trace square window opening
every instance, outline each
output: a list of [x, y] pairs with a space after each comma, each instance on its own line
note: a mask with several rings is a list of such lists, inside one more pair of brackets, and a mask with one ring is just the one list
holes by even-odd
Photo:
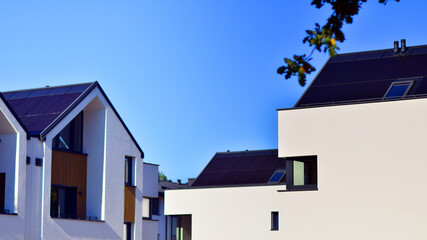
[[317, 190], [317, 156], [307, 156], [305, 157], [295, 157], [286, 159], [286, 168], [288, 169], [288, 173], [286, 176], [286, 184], [288, 190]]

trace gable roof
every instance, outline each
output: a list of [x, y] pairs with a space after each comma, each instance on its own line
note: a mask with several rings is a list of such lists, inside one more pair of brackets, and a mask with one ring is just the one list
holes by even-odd
[[[207, 187], [240, 186], [263, 185], [268, 185], [269, 180], [277, 169], [285, 169], [286, 161], [283, 159], [278, 158], [278, 152], [277, 148], [272, 150], [245, 151], [235, 152], [228, 152], [216, 153], [212, 159], [198, 177], [192, 185], [192, 187]], [[280, 183], [283, 184], [285, 180], [283, 177]]]
[[32, 137], [37, 136], [52, 122], [73, 102], [93, 83], [86, 83], [84, 84], [72, 85], [56, 87], [50, 87], [7, 92], [3, 92], [2, 94], [13, 111], [21, 121], [25, 128], [26, 128]]
[[61, 86], [22, 90], [5, 92], [1, 94], [11, 111], [18, 120], [29, 136], [38, 137], [43, 140], [49, 132], [52, 129], [76, 107], [93, 89], [98, 88], [122, 124], [136, 146], [141, 153], [142, 158], [144, 158], [144, 154], [141, 148], [104, 92], [99, 83], [95, 81], [96, 82]]
[[427, 96], [427, 45], [421, 46], [409, 47], [406, 55], [393, 55], [393, 49], [388, 49], [375, 51], [340, 54], [330, 58], [295, 106], [296, 108], [354, 103], [385, 101], [384, 97], [391, 84], [396, 81], [414, 80], [414, 83], [405, 98], [418, 98]]

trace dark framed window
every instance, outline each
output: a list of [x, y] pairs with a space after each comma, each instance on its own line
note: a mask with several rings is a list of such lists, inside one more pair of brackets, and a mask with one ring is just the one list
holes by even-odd
[[395, 99], [399, 99], [405, 97], [411, 88], [414, 82], [415, 81], [401, 81], [399, 82], [393, 82], [387, 91], [384, 97], [385, 100]]
[[125, 222], [124, 225], [124, 232], [123, 239], [126, 240], [131, 240], [132, 238], [132, 224], [129, 222]]
[[75, 152], [82, 153], [83, 131], [83, 112], [81, 112], [63, 129], [61, 131], [57, 136], [53, 139], [52, 144], [53, 149], [70, 151]]
[[286, 184], [287, 190], [317, 190], [317, 156], [306, 156], [302, 157], [294, 157], [286, 159], [286, 167], [287, 171], [286, 178]]
[[152, 215], [159, 215], [159, 199], [157, 198], [151, 198], [151, 211]]
[[133, 158], [131, 157], [127, 157], [126, 155], [125, 160], [125, 166], [124, 179], [125, 185], [130, 186], [134, 185], [133, 184]]
[[75, 187], [62, 186], [56, 185], [51, 185], [51, 217], [56, 218], [66, 218], [77, 219], [77, 188]]
[[279, 230], [279, 212], [271, 212], [271, 230], [274, 231]]

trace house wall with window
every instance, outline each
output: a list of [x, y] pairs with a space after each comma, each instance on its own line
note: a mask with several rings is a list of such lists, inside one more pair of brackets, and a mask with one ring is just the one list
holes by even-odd
[[144, 163], [143, 176], [143, 195], [142, 214], [143, 220], [142, 225], [143, 231], [142, 240], [156, 240], [161, 236], [158, 234], [165, 234], [158, 231], [159, 219], [159, 211], [158, 178], [158, 165], [149, 163]]
[[124, 208], [119, 206], [124, 206], [124, 168], [125, 156], [133, 157], [133, 184], [135, 189], [134, 196], [134, 220], [131, 224], [131, 235], [136, 239], [140, 238], [142, 231], [141, 227], [142, 223], [141, 217], [142, 191], [142, 172], [143, 168], [141, 154], [122, 124], [106, 100], [98, 89], [95, 89], [57, 125], [48, 134], [44, 143], [45, 155], [45, 163], [43, 167], [44, 180], [43, 184], [44, 190], [43, 199], [51, 199], [51, 179], [50, 174], [52, 170], [52, 141], [56, 135], [70, 123], [79, 113], [83, 112], [83, 153], [87, 155], [87, 182], [86, 215], [96, 217], [95, 221], [80, 220], [76, 219], [51, 218], [51, 201], [44, 201], [42, 207], [43, 211], [42, 228], [42, 235], [47, 239], [122, 239], [124, 232]]
[[24, 239], [25, 233], [25, 218], [26, 214], [25, 201], [25, 189], [26, 175], [25, 171], [27, 147], [26, 144], [26, 133], [19, 123], [5, 104], [2, 98], [0, 101], [0, 173], [1, 177], [0, 196], [0, 205], [0, 224], [1, 228], [0, 235], [0, 239]]
[[422, 110], [427, 108], [427, 99], [408, 99], [404, 100], [347, 105], [285, 110], [279, 111], [279, 157], [289, 159], [305, 156], [317, 156], [317, 190], [279, 192], [281, 205], [285, 206], [280, 227], [287, 239], [388, 239], [392, 240], [405, 239], [427, 239], [426, 220], [427, 208], [427, 192], [423, 190], [425, 186], [425, 170], [427, 166], [425, 159], [425, 137], [427, 133], [427, 114]]
[[[265, 239], [277, 240], [287, 238], [287, 232], [283, 229], [288, 220], [286, 215], [287, 207], [284, 203], [286, 196], [277, 191], [285, 189], [283, 185], [274, 185], [270, 186], [251, 186], [223, 187], [188, 189], [165, 190], [165, 214], [171, 217], [180, 216], [186, 216], [191, 221], [187, 225], [183, 224], [177, 227], [172, 226], [171, 233], [173, 239], [178, 239], [182, 240], [195, 239], [214, 240], [219, 239], [252, 239], [254, 240]], [[279, 230], [272, 230], [271, 212], [279, 212]], [[191, 226], [191, 238], [185, 238], [186, 229]], [[178, 232], [181, 231], [182, 235]]]

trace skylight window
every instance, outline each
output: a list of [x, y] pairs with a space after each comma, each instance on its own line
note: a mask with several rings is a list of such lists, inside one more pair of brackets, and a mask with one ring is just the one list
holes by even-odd
[[270, 184], [276, 184], [280, 182], [285, 175], [286, 171], [282, 169], [277, 169], [279, 170], [275, 170], [275, 171], [271, 177], [268, 182]]
[[408, 92], [413, 84], [413, 81], [407, 81], [403, 82], [393, 82], [392, 84], [385, 95], [384, 99], [386, 100], [395, 99], [399, 99], [405, 97]]

